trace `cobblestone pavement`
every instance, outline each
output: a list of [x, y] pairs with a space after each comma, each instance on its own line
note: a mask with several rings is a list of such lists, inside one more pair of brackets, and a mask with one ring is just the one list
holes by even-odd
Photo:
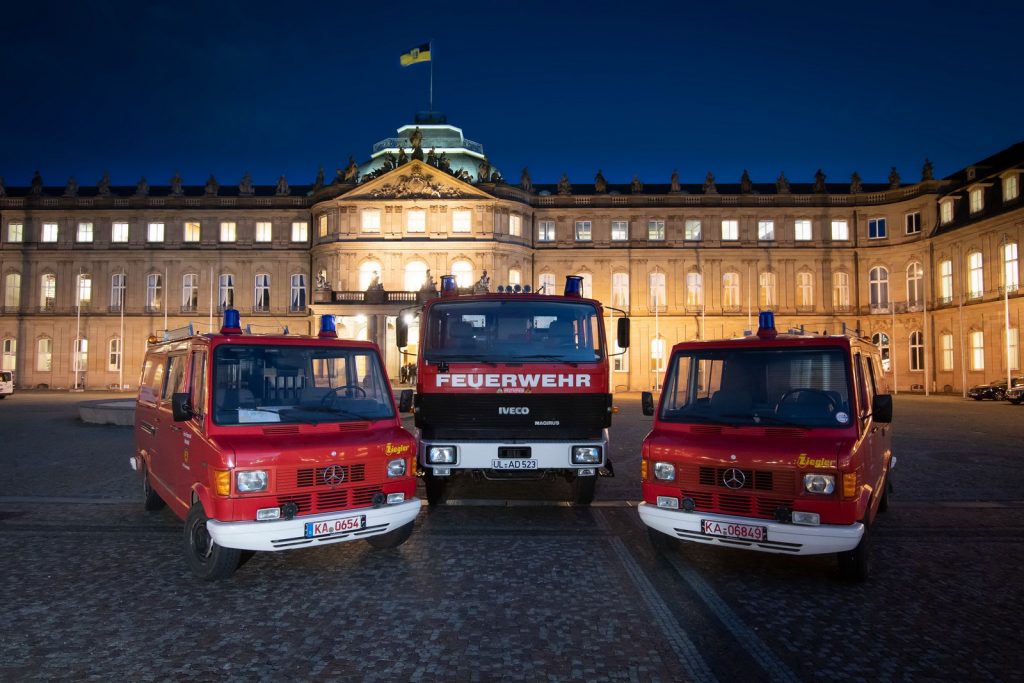
[[597, 503], [588, 509], [564, 505], [564, 482], [532, 487], [466, 483], [453, 487], [454, 504], [422, 511], [411, 540], [396, 550], [375, 551], [362, 542], [289, 552], [258, 554], [230, 580], [213, 585], [193, 580], [180, 554], [181, 524], [170, 512], [144, 513], [137, 479], [127, 466], [132, 430], [121, 427], [84, 425], [75, 419], [74, 403], [83, 395], [23, 392], [0, 403], [0, 599], [4, 620], [0, 638], [0, 680], [128, 680], [593, 681], [768, 680], [788, 681], [1024, 680], [1019, 635], [1024, 598], [1019, 583], [1024, 554], [1024, 468], [1020, 467], [1024, 407], [942, 397], [898, 396], [896, 402], [897, 490], [889, 511], [876, 526], [872, 578], [862, 586], [841, 582], [831, 557], [796, 558], [686, 545], [659, 556], [650, 547], [636, 513], [638, 444], [649, 427], [634, 396], [617, 399], [623, 410], [613, 431], [616, 478], [601, 480]]

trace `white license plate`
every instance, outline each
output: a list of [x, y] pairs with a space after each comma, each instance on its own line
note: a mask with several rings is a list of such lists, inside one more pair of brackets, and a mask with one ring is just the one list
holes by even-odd
[[492, 468], [496, 470], [534, 470], [538, 468], [537, 461], [532, 459], [492, 459]]
[[312, 538], [359, 530], [365, 528], [366, 524], [365, 516], [361, 515], [326, 520], [317, 522], [311, 522], [305, 523], [304, 537], [308, 538]]
[[723, 522], [712, 520], [701, 520], [701, 532], [706, 535], [740, 540], [749, 541], [767, 541], [767, 527], [761, 526]]

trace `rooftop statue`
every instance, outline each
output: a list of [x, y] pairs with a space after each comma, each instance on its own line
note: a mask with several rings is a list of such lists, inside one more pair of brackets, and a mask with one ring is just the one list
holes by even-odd
[[399, 147], [399, 154], [397, 164], [400, 166], [406, 164], [409, 160], [404, 147]]
[[345, 183], [356, 183], [358, 179], [358, 167], [353, 157], [349, 156], [348, 164], [345, 169], [343, 179]]
[[111, 195], [110, 186], [110, 179], [109, 172], [105, 171], [103, 178], [99, 182], [97, 186], [99, 195], [105, 197]]
[[69, 178], [69, 179], [64, 192], [64, 197], [77, 197], [79, 187], [77, 182], [73, 176]]
[[428, 164], [436, 166], [437, 164], [438, 158], [434, 147], [431, 147], [427, 155], [426, 160]]
[[40, 173], [37, 169], [34, 173], [31, 183], [31, 194], [37, 196], [41, 194], [43, 186], [43, 181]]
[[521, 176], [520, 185], [523, 190], [527, 192], [532, 192], [532, 182], [529, 171], [527, 166], [522, 169]]
[[490, 165], [486, 156], [477, 164], [477, 182], [487, 182], [490, 178]]
[[639, 193], [643, 192], [643, 184], [638, 177], [635, 175], [631, 183], [631, 193]]
[[239, 194], [245, 196], [250, 196], [254, 194], [254, 190], [250, 173], [246, 172], [239, 185]]
[[778, 194], [790, 194], [790, 185], [788, 180], [785, 175], [784, 171], [781, 171], [777, 179], [776, 184], [776, 189]]
[[411, 147], [416, 148], [420, 148], [421, 146], [423, 137], [419, 127], [417, 126], [412, 133], [408, 137]]
[[327, 278], [327, 272], [325, 268], [320, 268], [317, 274], [316, 285], [317, 290], [326, 290], [330, 289], [330, 284]]
[[0, 177], [0, 197], [5, 197], [6, 195], [6, 190], [5, 190], [3, 177]]
[[278, 180], [275, 192], [277, 196], [285, 196], [290, 194], [290, 190], [289, 185], [284, 175], [281, 175]]
[[850, 193], [853, 194], [858, 194], [863, 192], [862, 182], [858, 172], [854, 171], [851, 176]]
[[170, 182], [171, 188], [171, 192], [173, 196], [182, 196], [183, 192], [182, 184], [182, 180], [180, 172], [176, 172], [172, 178]]
[[431, 273], [430, 269], [427, 268], [425, 276], [424, 281], [421, 287], [421, 291], [436, 291], [436, 283]]
[[219, 185], [215, 179], [214, 175], [212, 173], [205, 186], [205, 191], [206, 195], [211, 196], [216, 196], [219, 191]]
[[715, 179], [711, 171], [708, 171], [703, 186], [703, 194], [717, 194], [717, 189], [715, 183]]
[[890, 189], [898, 189], [901, 183], [900, 176], [895, 167], [893, 167], [889, 176]]
[[149, 186], [144, 176], [140, 178], [140, 179], [137, 185], [135, 195], [140, 197], [144, 196], [148, 196], [149, 192]]
[[673, 170], [670, 179], [670, 192], [676, 193], [681, 191], [681, 188], [679, 179], [679, 175], [677, 170]]
[[484, 269], [480, 278], [474, 285], [474, 292], [479, 293], [489, 292], [490, 280], [487, 269]]
[[753, 190], [752, 183], [748, 171], [744, 169], [741, 177], [740, 184], [740, 189], [741, 193], [746, 194], [750, 194]]
[[815, 180], [813, 188], [813, 192], [822, 194], [827, 192], [825, 181], [827, 177], [819, 167], [815, 175]]
[[607, 182], [603, 175], [601, 170], [599, 169], [595, 177], [595, 181], [594, 185], [596, 193], [602, 193], [602, 194], [607, 192]]
[[563, 173], [563, 175], [560, 180], [558, 184], [558, 195], [571, 195], [572, 190], [567, 173]]
[[929, 181], [934, 179], [932, 162], [926, 158], [922, 170], [921, 181]]

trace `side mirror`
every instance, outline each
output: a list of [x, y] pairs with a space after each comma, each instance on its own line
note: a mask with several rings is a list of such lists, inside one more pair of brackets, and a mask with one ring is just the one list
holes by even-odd
[[875, 421], [883, 423], [892, 423], [893, 409], [892, 395], [875, 395], [872, 404], [872, 416]]
[[171, 400], [173, 420], [177, 422], [187, 421], [193, 417], [193, 412], [189, 402], [191, 396], [187, 393], [174, 393]]
[[620, 349], [627, 349], [630, 345], [630, 319], [624, 317], [618, 319], [617, 326], [617, 344]]
[[396, 346], [400, 349], [405, 348], [408, 344], [408, 324], [403, 319], [403, 317], [400, 313], [396, 321]]
[[653, 395], [651, 392], [644, 391], [641, 395], [641, 401], [642, 411], [645, 416], [653, 416], [655, 413], [655, 407]]
[[402, 413], [407, 413], [411, 412], [414, 392], [410, 389], [404, 389], [399, 393], [398, 410]]

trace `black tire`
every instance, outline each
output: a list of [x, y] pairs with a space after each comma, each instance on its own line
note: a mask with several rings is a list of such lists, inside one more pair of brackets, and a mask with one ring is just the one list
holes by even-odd
[[878, 507], [878, 512], [883, 513], [887, 512], [889, 505], [889, 496], [891, 489], [891, 484], [890, 480], [891, 474], [888, 474], [883, 482], [882, 492]]
[[649, 541], [654, 550], [660, 554], [671, 552], [675, 550], [679, 545], [675, 538], [647, 526], [647, 532]]
[[588, 505], [593, 501], [595, 494], [597, 476], [576, 476], [571, 484], [572, 490], [572, 502], [576, 505]]
[[1017, 400], [1012, 399], [1008, 399], [1012, 405], [1018, 405], [1021, 403], [1021, 399], [1015, 399]]
[[427, 499], [429, 506], [435, 506], [443, 504], [447, 498], [447, 479], [434, 476], [431, 470], [428, 470], [424, 478], [424, 482]]
[[144, 509], [151, 512], [160, 510], [166, 506], [166, 503], [152, 487], [149, 480], [148, 472], [148, 468], [143, 467], [142, 478], [142, 485], [144, 497]]
[[379, 550], [390, 549], [395, 548], [401, 545], [409, 539], [413, 530], [413, 521], [403, 526], [383, 534], [369, 537], [365, 539], [374, 549]]
[[858, 583], [866, 580], [869, 576], [871, 536], [870, 529], [866, 526], [864, 533], [857, 547], [849, 551], [837, 553], [839, 572], [842, 578]]
[[200, 579], [211, 581], [229, 578], [240, 565], [242, 551], [238, 549], [225, 548], [216, 544], [210, 536], [206, 526], [208, 519], [201, 505], [197, 502], [191, 507], [185, 522], [183, 543], [186, 560], [193, 573]]

